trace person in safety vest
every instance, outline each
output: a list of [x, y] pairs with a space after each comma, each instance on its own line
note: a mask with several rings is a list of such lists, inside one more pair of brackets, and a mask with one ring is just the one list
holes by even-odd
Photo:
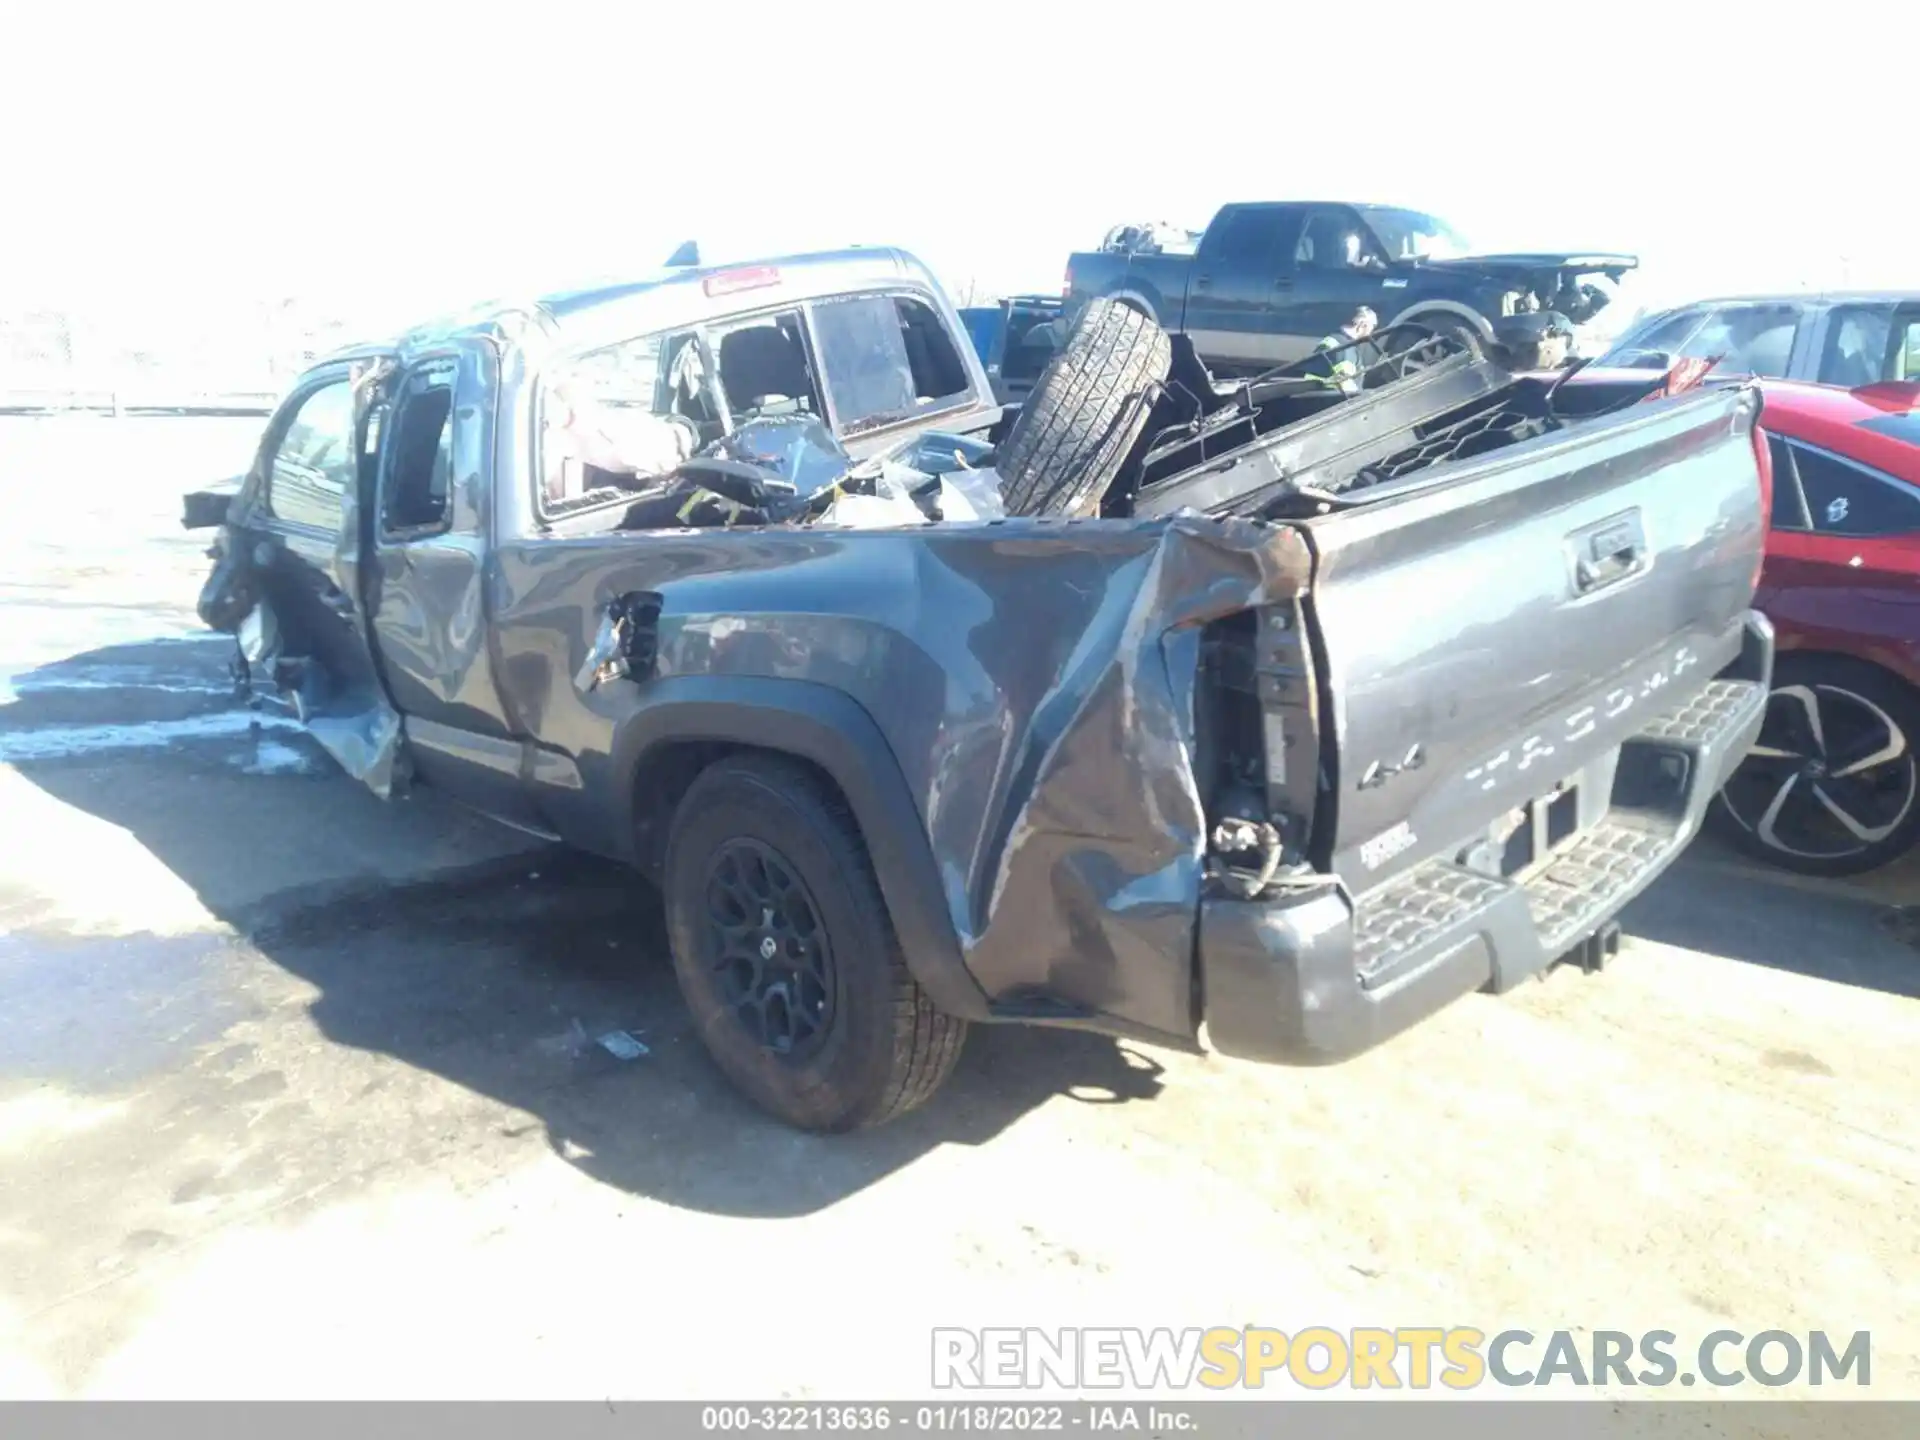
[[1313, 376], [1324, 384], [1337, 388], [1344, 394], [1359, 393], [1363, 367], [1357, 357], [1361, 352], [1354, 346], [1373, 334], [1377, 326], [1377, 317], [1370, 307], [1361, 306], [1341, 328], [1321, 338], [1315, 346], [1316, 355], [1336, 352], [1327, 368], [1327, 373]]

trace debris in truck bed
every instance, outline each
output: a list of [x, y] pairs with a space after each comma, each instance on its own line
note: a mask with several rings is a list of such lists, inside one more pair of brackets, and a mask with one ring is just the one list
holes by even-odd
[[[1111, 473], [1089, 480], [1051, 471], [1008, 503], [1000, 448], [968, 437], [927, 435], [911, 453], [926, 469], [887, 456], [856, 463], [825, 424], [809, 413], [757, 417], [686, 458], [633, 499], [621, 528], [644, 530], [778, 525], [879, 528], [992, 521], [1012, 513], [1160, 517], [1182, 510], [1274, 520], [1311, 516], [1359, 499], [1353, 493], [1541, 436], [1585, 416], [1559, 413], [1553, 404], [1565, 378], [1518, 374], [1477, 347], [1419, 324], [1395, 325], [1229, 385], [1215, 381], [1186, 336], [1169, 337], [1152, 321], [1112, 301], [1098, 301], [1077, 318], [1073, 332], [1085, 342], [1065, 344], [1033, 391], [1060, 411], [1045, 422], [1048, 433], [1075, 423], [1073, 407], [1103, 407], [1081, 418], [1086, 443], [1047, 450]], [[1358, 375], [1346, 386], [1327, 382], [1334, 366], [1349, 363]], [[1105, 367], [1087, 384], [1081, 371]]]
[[882, 528], [929, 524], [928, 516], [904, 493], [882, 493], [870, 494], [837, 490], [833, 502], [812, 523], [823, 528]]
[[[1186, 336], [1173, 337], [1170, 367], [1147, 367], [1130, 397], [1107, 393], [1102, 403], [1111, 411], [1118, 400], [1151, 407], [1145, 424], [1099, 499], [1098, 513], [1110, 517], [1159, 517], [1186, 510], [1267, 520], [1306, 518], [1363, 500], [1355, 493], [1406, 478], [1433, 466], [1477, 457], [1540, 437], [1590, 416], [1564, 413], [1554, 404], [1565, 376], [1520, 375], [1475, 345], [1411, 322], [1381, 330], [1230, 385], [1216, 382]], [[1070, 343], [1049, 366], [1054, 393], [1078, 393], [1090, 358]], [[1167, 342], [1154, 323], [1134, 315], [1132, 343], [1142, 354]], [[1358, 369], [1357, 383], [1337, 387], [1328, 380], [1342, 361]], [[1098, 361], [1114, 374], [1119, 363], [1109, 345]], [[1107, 323], [1089, 307], [1078, 327]], [[1045, 375], [1035, 393], [1049, 388]]]
[[932, 519], [953, 522], [977, 522], [1003, 519], [1006, 514], [999, 473], [993, 468], [975, 469], [961, 468], [942, 475], [932, 501]]
[[620, 529], [698, 528], [790, 524], [840, 528], [878, 528], [995, 520], [1005, 516], [997, 472], [974, 463], [992, 456], [992, 448], [954, 436], [950, 468], [942, 464], [939, 475], [882, 456], [856, 464], [825, 426], [812, 416], [800, 415], [753, 420], [680, 464], [631, 503]]

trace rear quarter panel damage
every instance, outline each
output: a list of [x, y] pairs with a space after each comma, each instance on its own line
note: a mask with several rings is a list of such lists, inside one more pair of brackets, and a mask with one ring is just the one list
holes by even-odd
[[[846, 694], [872, 719], [917, 811], [921, 834], [866, 834], [868, 847], [927, 846], [939, 910], [974, 981], [997, 1006], [1067, 1019], [1098, 1016], [1141, 1030], [1189, 1038], [1195, 1027], [1190, 970], [1207, 829], [1193, 766], [1193, 705], [1201, 625], [1234, 611], [1291, 599], [1309, 583], [1307, 545], [1290, 528], [1183, 516], [1135, 524], [1019, 522], [906, 531], [634, 534], [505, 545], [498, 554], [493, 605], [504, 689], [528, 734], [577, 757], [585, 787], [542, 796], [557, 830], [594, 848], [618, 848], [626, 837], [599, 833], [610, 796], [632, 781], [615, 766], [619, 731], [685, 676], [804, 681]], [[651, 674], [630, 682], [577, 686], [606, 607], [637, 591], [660, 599]]]

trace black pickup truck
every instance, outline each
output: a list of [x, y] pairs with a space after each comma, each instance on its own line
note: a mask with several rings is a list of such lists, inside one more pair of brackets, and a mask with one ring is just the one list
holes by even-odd
[[1230, 203], [1219, 210], [1191, 253], [1180, 253], [1147, 229], [1117, 227], [1102, 250], [1071, 255], [1066, 276], [1069, 311], [1091, 297], [1117, 298], [1140, 309], [1171, 332], [1188, 334], [1202, 358], [1217, 372], [1256, 372], [1303, 357], [1365, 305], [1383, 325], [1418, 323], [1446, 334], [1495, 344], [1521, 357], [1522, 369], [1557, 363], [1553, 343], [1599, 312], [1611, 298], [1593, 277], [1615, 281], [1638, 265], [1636, 257], [1585, 252], [1475, 255], [1442, 219], [1395, 206], [1338, 202]]
[[188, 495], [184, 524], [216, 531], [200, 615], [235, 638], [248, 683], [271, 682], [340, 764], [384, 795], [418, 782], [522, 829], [627, 861], [663, 890], [675, 970], [706, 1046], [744, 1093], [793, 1125], [839, 1131], [890, 1119], [927, 1097], [950, 1071], [969, 1022], [1076, 1027], [1269, 1061], [1317, 1065], [1355, 1054], [1474, 989], [1502, 990], [1568, 957], [1594, 967], [1613, 949], [1612, 916], [1675, 857], [1758, 728], [1771, 671], [1771, 630], [1750, 608], [1766, 517], [1756, 389], [1728, 384], [1563, 422], [1550, 385], [1469, 353], [1388, 346], [1351, 396], [1284, 374], [1238, 390], [1209, 383], [1187, 348], [1124, 306], [1093, 304], [1018, 412], [996, 404], [950, 302], [910, 256], [864, 248], [727, 269], [683, 267], [644, 282], [464, 316], [318, 363], [285, 396], [239, 489]]

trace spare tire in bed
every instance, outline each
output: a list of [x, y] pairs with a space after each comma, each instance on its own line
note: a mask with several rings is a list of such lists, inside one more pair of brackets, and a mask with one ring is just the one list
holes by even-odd
[[1094, 298], [1078, 317], [1063, 345], [1036, 380], [995, 460], [1009, 515], [1075, 516], [1093, 513], [1118, 474], [1145, 425], [1159, 386], [1167, 379], [1172, 363], [1171, 339], [1155, 321], [1124, 303]]

